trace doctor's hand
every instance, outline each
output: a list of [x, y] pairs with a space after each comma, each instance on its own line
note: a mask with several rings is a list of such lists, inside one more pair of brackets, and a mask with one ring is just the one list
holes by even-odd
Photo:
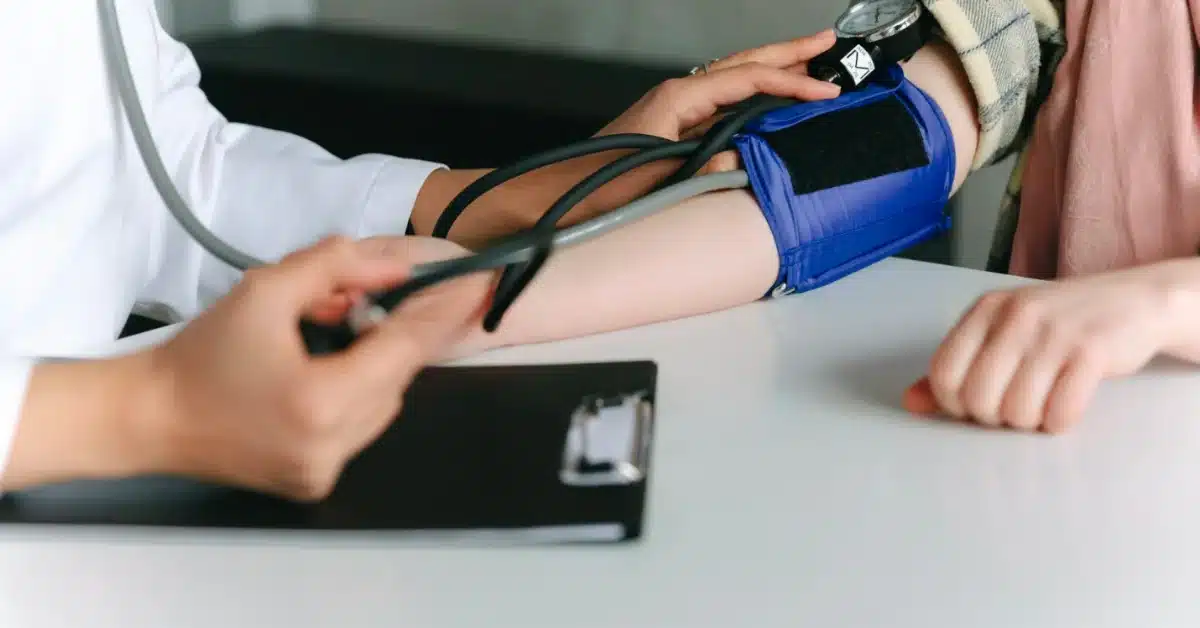
[[1078, 423], [1103, 379], [1134, 374], [1161, 352], [1192, 361], [1200, 360], [1200, 329], [1196, 328], [1194, 288], [1181, 286], [1196, 282], [1196, 260], [1161, 264], [984, 295], [958, 322], [935, 353], [927, 376], [907, 391], [903, 403], [910, 412], [974, 422], [987, 427], [1059, 433]]
[[[693, 138], [707, 130], [719, 117], [721, 109], [762, 93], [804, 101], [834, 98], [841, 92], [837, 86], [807, 76], [807, 62], [830, 48], [837, 41], [831, 30], [811, 36], [765, 46], [735, 54], [709, 65], [708, 71], [668, 80], [650, 90], [621, 115], [599, 131], [596, 135], [633, 134], [650, 135], [673, 141]], [[502, 185], [482, 197], [457, 220], [448, 237], [472, 247], [533, 226], [556, 200], [601, 168], [624, 155], [627, 151], [609, 151], [600, 154], [572, 159], [541, 168]], [[577, 205], [558, 223], [560, 227], [576, 224], [624, 205], [648, 192], [683, 163], [679, 160], [665, 160], [635, 169], [604, 186]], [[491, 169], [452, 169], [433, 172], [421, 189], [410, 216], [416, 234], [430, 235], [447, 204]], [[733, 151], [716, 155], [700, 172], [704, 174], [734, 169], [739, 164]]]
[[413, 263], [397, 250], [381, 251], [376, 243], [331, 239], [290, 256], [277, 265], [251, 270], [229, 295], [154, 352], [151, 369], [159, 383], [157, 437], [158, 472], [177, 474], [305, 501], [323, 498], [332, 490], [346, 462], [375, 440], [399, 413], [405, 392], [416, 373], [463, 337], [482, 317], [491, 285], [485, 275], [445, 283], [414, 307], [400, 306], [393, 315], [343, 353], [317, 357], [308, 355], [297, 328], [302, 317], [333, 323], [362, 294], [393, 286], [404, 279]]
[[[602, 129], [597, 135], [632, 133], [653, 135], [672, 140], [688, 139], [703, 133], [714, 123], [721, 108], [734, 105], [757, 94], [765, 94], [804, 101], [824, 100], [838, 96], [841, 90], [835, 85], [809, 77], [807, 73], [807, 62], [830, 48], [837, 40], [832, 30], [814, 35], [768, 45], [738, 53], [711, 63], [707, 71], [666, 81], [647, 93], [622, 115]], [[612, 183], [595, 196], [601, 203], [614, 207], [631, 201], [673, 170], [679, 163], [664, 162], [643, 167]], [[701, 172], [710, 173], [732, 170], [739, 166], [734, 152], [725, 152], [715, 157]]]

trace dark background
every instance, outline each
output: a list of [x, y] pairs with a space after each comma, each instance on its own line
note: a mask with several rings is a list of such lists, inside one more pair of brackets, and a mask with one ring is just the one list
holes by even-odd
[[203, 86], [213, 103], [231, 119], [296, 132], [319, 143], [341, 157], [376, 152], [426, 159], [462, 168], [497, 166], [529, 153], [590, 136], [656, 84], [685, 72], [687, 68], [624, 64], [525, 51], [320, 30], [283, 27], [190, 41], [203, 73]]

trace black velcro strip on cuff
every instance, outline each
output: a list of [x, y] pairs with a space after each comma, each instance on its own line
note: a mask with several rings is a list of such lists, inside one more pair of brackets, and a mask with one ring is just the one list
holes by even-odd
[[931, 160], [925, 148], [922, 134], [916, 121], [902, 102], [893, 96], [875, 102], [848, 109], [833, 111], [775, 132], [761, 133], [761, 137], [784, 162], [789, 170], [795, 194], [800, 195], [850, 184], [928, 165]]

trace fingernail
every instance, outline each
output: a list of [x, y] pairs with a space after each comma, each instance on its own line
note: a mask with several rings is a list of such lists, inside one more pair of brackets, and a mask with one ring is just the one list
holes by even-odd
[[[807, 77], [804, 79], [808, 84], [809, 89], [816, 89], [819, 97], [835, 98], [840, 95], [841, 89], [837, 84], [821, 80], [814, 77]], [[813, 86], [813, 81], [818, 84]]]
[[907, 389], [903, 395], [902, 406], [908, 411], [913, 414], [927, 416], [940, 415], [940, 411], [930, 389], [921, 382], [918, 382]]

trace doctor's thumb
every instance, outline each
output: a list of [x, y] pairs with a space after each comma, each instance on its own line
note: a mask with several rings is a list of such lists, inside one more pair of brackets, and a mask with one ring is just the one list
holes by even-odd
[[332, 359], [348, 363], [340, 367], [363, 373], [366, 378], [379, 373], [406, 381], [430, 363], [442, 359], [479, 330], [490, 301], [490, 275], [480, 274], [456, 279], [418, 293], [397, 307], [381, 322], [365, 333], [341, 356]]
[[279, 302], [306, 313], [329, 307], [331, 298], [341, 295], [355, 295], [388, 289], [404, 281], [411, 273], [412, 265], [402, 257], [381, 255], [347, 238], [335, 236], [323, 240], [314, 246], [292, 253], [276, 264], [247, 271], [245, 278], [255, 292], [268, 293]]

